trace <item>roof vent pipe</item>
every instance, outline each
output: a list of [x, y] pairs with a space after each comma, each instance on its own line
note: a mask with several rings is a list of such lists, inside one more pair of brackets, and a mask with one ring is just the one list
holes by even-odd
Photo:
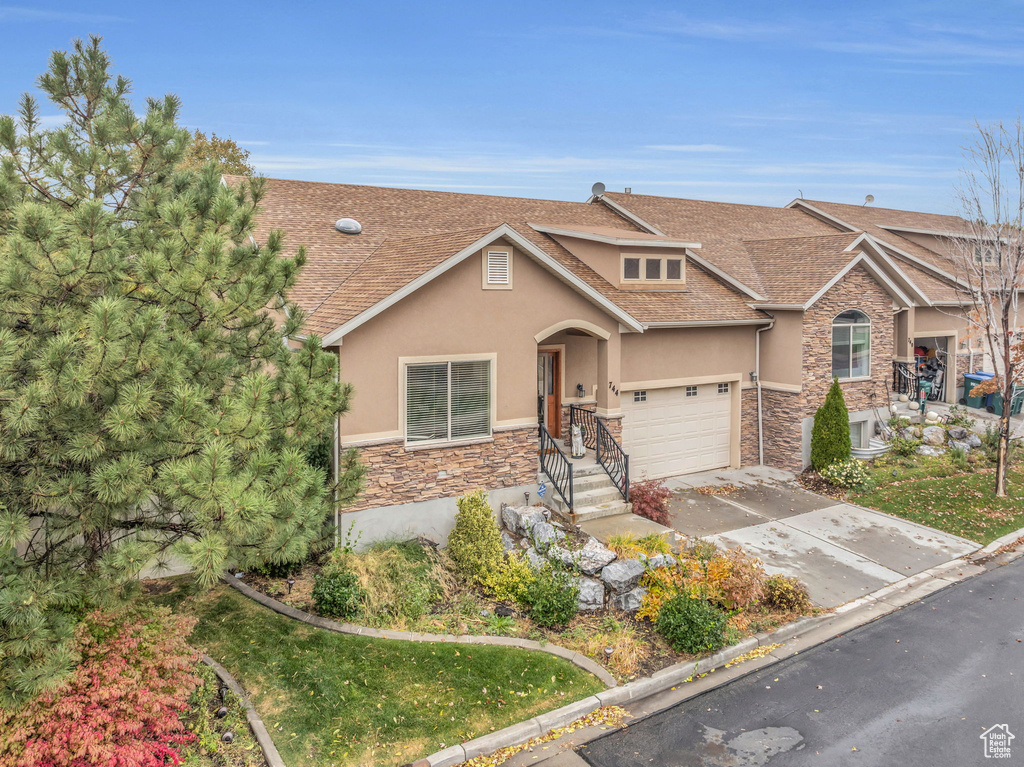
[[624, 189], [624, 193], [627, 194], [631, 194], [632, 190], [631, 187], [627, 187]]
[[357, 221], [351, 218], [340, 218], [335, 224], [335, 229], [341, 233], [354, 235], [359, 234], [362, 230], [361, 224]]

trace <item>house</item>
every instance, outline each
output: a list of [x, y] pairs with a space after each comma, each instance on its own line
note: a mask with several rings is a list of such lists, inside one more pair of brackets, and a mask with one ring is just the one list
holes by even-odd
[[776, 208], [600, 191], [584, 203], [282, 180], [270, 180], [255, 238], [283, 229], [288, 244], [307, 246], [309, 259], [292, 297], [308, 315], [307, 330], [339, 355], [342, 379], [355, 385], [351, 410], [338, 424], [338, 448], [356, 447], [368, 470], [366, 490], [346, 514], [371, 536], [411, 532], [443, 536], [452, 522], [455, 497], [479, 486], [491, 491], [492, 502], [518, 502], [542, 480], [561, 504], [579, 512], [598, 493], [594, 471], [579, 471], [567, 485], [569, 423], [584, 423], [589, 448], [601, 450], [609, 485], [624, 505], [629, 477], [661, 477], [762, 463], [798, 471], [808, 464], [812, 418], [834, 376], [839, 377], [849, 407], [854, 441], [866, 446], [878, 419], [888, 417], [888, 387], [903, 385], [920, 346], [940, 355], [946, 369], [942, 399], [956, 401], [956, 380], [972, 363], [945, 235], [957, 227], [955, 217], [801, 200]]

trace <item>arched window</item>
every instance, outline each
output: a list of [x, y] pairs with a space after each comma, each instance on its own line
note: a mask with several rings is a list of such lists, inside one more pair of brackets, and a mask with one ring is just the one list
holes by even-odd
[[832, 375], [840, 379], [866, 377], [870, 375], [870, 317], [858, 310], [847, 310], [834, 317], [832, 329]]

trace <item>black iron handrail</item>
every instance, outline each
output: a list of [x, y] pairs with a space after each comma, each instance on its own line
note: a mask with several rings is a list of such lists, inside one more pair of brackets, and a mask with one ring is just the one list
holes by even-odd
[[571, 436], [571, 426], [576, 425], [581, 427], [584, 445], [587, 449], [597, 450], [598, 438], [597, 418], [595, 412], [575, 405], [570, 405], [570, 438]]
[[911, 363], [902, 362], [893, 360], [893, 376], [892, 391], [896, 394], [906, 394], [912, 398], [916, 397], [919, 387], [919, 380], [916, 371], [916, 366]]
[[597, 425], [597, 461], [605, 470], [623, 497], [624, 501], [629, 502], [629, 457], [601, 419], [595, 418]]
[[573, 467], [568, 458], [564, 455], [554, 439], [543, 424], [539, 424], [540, 468], [547, 475], [554, 487], [568, 507], [570, 513], [574, 510], [573, 495]]
[[595, 450], [597, 461], [607, 473], [626, 502], [629, 498], [629, 482], [628, 457], [615, 437], [595, 412], [575, 405], [570, 405], [570, 436], [571, 426], [576, 425], [582, 428], [584, 447]]

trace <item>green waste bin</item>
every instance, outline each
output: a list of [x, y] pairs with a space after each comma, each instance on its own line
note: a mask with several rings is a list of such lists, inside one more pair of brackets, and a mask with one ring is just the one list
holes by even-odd
[[[1013, 392], [1010, 409], [1010, 415], [1016, 415], [1021, 414], [1024, 403], [1024, 386], [1015, 386]], [[1003, 404], [1004, 400], [1001, 391], [993, 394], [991, 403], [986, 410], [1000, 416], [1003, 414]]]
[[960, 404], [979, 409], [986, 407], [986, 395], [971, 397], [971, 390], [980, 383], [993, 377], [994, 374], [977, 371], [973, 373], [964, 374], [964, 397], [961, 399]]

